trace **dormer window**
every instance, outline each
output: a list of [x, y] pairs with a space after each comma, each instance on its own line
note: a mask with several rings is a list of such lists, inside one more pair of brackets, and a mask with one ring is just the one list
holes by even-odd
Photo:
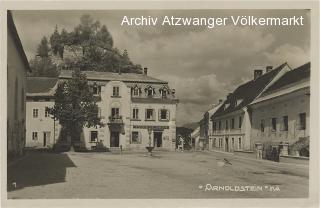
[[240, 105], [243, 101], [243, 99], [237, 99], [236, 102], [236, 106]]
[[230, 103], [226, 103], [224, 107], [225, 111], [230, 105]]
[[151, 97], [155, 94], [154, 89], [152, 86], [147, 86], [145, 89], [145, 91], [148, 97]]
[[141, 89], [137, 86], [139, 85], [136, 85], [131, 88], [131, 92], [133, 97], [139, 97], [141, 92]]
[[159, 89], [159, 91], [161, 95], [162, 98], [167, 98], [167, 94], [169, 94], [169, 90], [167, 86], [163, 86], [163, 87]]

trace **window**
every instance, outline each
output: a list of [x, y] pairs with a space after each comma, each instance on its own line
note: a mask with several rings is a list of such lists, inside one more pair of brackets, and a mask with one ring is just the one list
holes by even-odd
[[23, 112], [24, 111], [25, 103], [25, 93], [23, 88], [22, 87], [21, 94], [21, 111]]
[[263, 118], [260, 122], [260, 128], [261, 132], [264, 132], [265, 126], [265, 122]]
[[121, 117], [119, 115], [119, 108], [112, 108], [111, 111], [111, 118], [113, 119]]
[[152, 109], [146, 109], [146, 120], [154, 120], [154, 110]]
[[243, 99], [237, 99], [236, 104], [236, 106], [240, 105], [242, 103]]
[[305, 130], [306, 128], [306, 113], [301, 113], [300, 112], [299, 117], [300, 130]]
[[151, 88], [150, 87], [147, 91], [147, 93], [148, 97], [152, 97], [153, 93], [153, 89]]
[[161, 92], [162, 98], [167, 98], [167, 91], [166, 90], [162, 90]]
[[139, 132], [135, 131], [133, 131], [131, 135], [131, 142], [134, 143], [141, 143], [140, 136]]
[[119, 97], [119, 87], [115, 86], [117, 87], [113, 87], [113, 97]]
[[227, 131], [229, 129], [228, 120], [226, 120], [225, 123], [226, 127], [225, 125], [225, 128]]
[[45, 117], [49, 117], [50, 116], [49, 112], [49, 108], [47, 107], [45, 107]]
[[38, 132], [32, 132], [32, 140], [38, 140]]
[[159, 111], [160, 116], [159, 114], [160, 120], [169, 120], [169, 111], [166, 109], [160, 109], [160, 113]]
[[133, 113], [132, 118], [135, 119], [139, 119], [139, 109], [138, 108], [134, 108], [133, 111]]
[[234, 150], [234, 145], [235, 141], [234, 143], [234, 138], [232, 138], [232, 147]]
[[241, 128], [242, 124], [242, 118], [243, 117], [239, 116], [239, 126], [237, 127]]
[[33, 109], [33, 118], [38, 118], [39, 110], [37, 109]]
[[231, 120], [231, 129], [235, 129], [234, 128], [235, 121], [233, 117]]
[[93, 142], [98, 142], [98, 131], [91, 131], [90, 134], [90, 141]]
[[93, 95], [99, 95], [101, 91], [101, 86], [94, 86], [93, 85], [92, 90]]
[[283, 120], [282, 129], [284, 131], [288, 131], [288, 116], [283, 116]]
[[225, 111], [230, 105], [230, 103], [226, 103], [224, 107]]
[[272, 131], [276, 131], [277, 119], [276, 118], [272, 118], [271, 121], [271, 129]]
[[133, 90], [133, 96], [139, 96], [139, 88], [135, 87]]
[[220, 124], [218, 126], [220, 131], [221, 129], [221, 122], [220, 120], [218, 124]]
[[238, 138], [238, 149], [242, 149], [242, 143], [241, 138]]
[[213, 122], [213, 127], [212, 125], [213, 131], [216, 131], [217, 128], [216, 123], [217, 122]]

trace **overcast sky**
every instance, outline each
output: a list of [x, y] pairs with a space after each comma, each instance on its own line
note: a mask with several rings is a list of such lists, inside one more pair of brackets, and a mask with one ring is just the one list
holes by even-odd
[[[50, 37], [56, 24], [60, 31], [63, 27], [69, 32], [78, 24], [80, 16], [84, 14], [89, 14], [103, 25], [107, 26], [114, 39], [114, 46], [122, 50], [127, 49], [130, 57], [133, 62], [149, 68], [149, 75], [161, 79], [168, 81], [171, 88], [176, 88], [176, 95], [180, 100], [177, 113], [177, 124], [181, 125], [187, 123], [199, 121], [205, 111], [209, 109], [212, 104], [217, 103], [220, 98], [224, 99], [227, 94], [232, 91], [240, 84], [252, 79], [254, 69], [260, 68], [270, 65], [275, 67], [286, 61], [292, 67], [300, 66], [310, 60], [310, 12], [306, 10], [170, 10], [147, 10], [141, 11], [120, 10], [116, 11], [14, 11], [13, 14], [17, 29], [27, 56], [30, 60], [34, 56], [38, 44], [43, 36]], [[240, 15], [253, 15], [257, 17], [289, 17], [302, 15], [305, 19], [304, 26], [265, 26], [247, 27], [230, 25], [215, 28], [183, 26], [169, 27], [158, 26], [140, 27], [120, 26], [124, 15], [131, 17], [151, 16], [161, 18], [166, 15], [173, 15], [177, 17], [224, 17]]]

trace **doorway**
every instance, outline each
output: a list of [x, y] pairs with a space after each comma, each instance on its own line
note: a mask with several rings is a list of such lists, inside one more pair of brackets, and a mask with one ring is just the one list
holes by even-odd
[[154, 138], [154, 147], [162, 147], [162, 132], [154, 132], [154, 136], [153, 134]]
[[225, 151], [228, 152], [229, 152], [229, 141], [227, 137], [225, 140]]
[[46, 144], [50, 142], [50, 132], [43, 132], [43, 147], [46, 147], [48, 145]]
[[111, 132], [110, 139], [110, 147], [119, 147], [119, 132]]

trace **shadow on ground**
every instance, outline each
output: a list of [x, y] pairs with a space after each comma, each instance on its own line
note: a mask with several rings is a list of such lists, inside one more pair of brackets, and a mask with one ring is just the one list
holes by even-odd
[[7, 188], [8, 192], [12, 191], [26, 187], [34, 186], [38, 186], [57, 183], [65, 182], [66, 172], [67, 167], [76, 167], [72, 161], [67, 154], [61, 153], [54, 153], [43, 151], [39, 151], [35, 152], [31, 151], [25, 158], [12, 165], [8, 167], [7, 172]]

